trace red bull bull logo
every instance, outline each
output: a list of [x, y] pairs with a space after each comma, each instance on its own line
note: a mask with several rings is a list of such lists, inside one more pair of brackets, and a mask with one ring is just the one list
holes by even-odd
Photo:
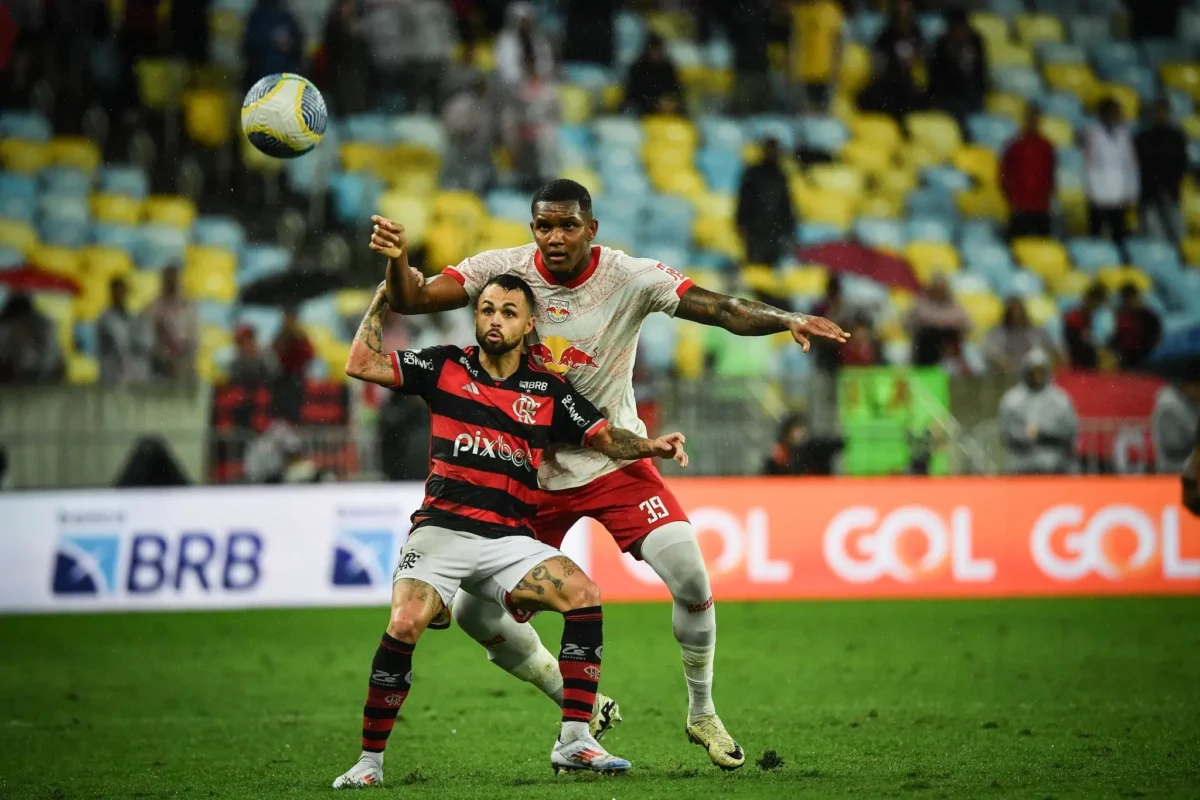
[[542, 366], [550, 371], [561, 375], [567, 373], [570, 369], [585, 366], [596, 368], [598, 364], [594, 357], [581, 350], [562, 337], [553, 336], [545, 338], [542, 342], [529, 346], [530, 355], [541, 362]]
[[551, 322], [565, 322], [570, 316], [569, 304], [563, 301], [551, 301], [547, 307], [547, 314]]

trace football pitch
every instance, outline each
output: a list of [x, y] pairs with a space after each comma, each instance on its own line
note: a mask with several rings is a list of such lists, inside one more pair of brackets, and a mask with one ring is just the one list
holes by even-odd
[[[722, 774], [684, 737], [685, 693], [667, 605], [607, 606], [603, 690], [620, 700], [625, 721], [603, 743], [635, 764], [625, 777], [554, 776], [547, 761], [559, 718], [549, 700], [487, 663], [483, 650], [458, 630], [428, 633], [416, 650], [413, 689], [389, 745], [383, 787], [366, 789], [368, 796], [537, 798], [858, 797], [1195, 797], [1200, 791], [1200, 599], [1050, 600], [720, 604], [716, 699], [725, 722], [747, 751], [746, 767]], [[0, 798], [328, 798], [332, 780], [356, 761], [366, 676], [386, 615], [383, 608], [0, 618]], [[561, 622], [544, 614], [537, 622], [549, 647], [556, 651]]]

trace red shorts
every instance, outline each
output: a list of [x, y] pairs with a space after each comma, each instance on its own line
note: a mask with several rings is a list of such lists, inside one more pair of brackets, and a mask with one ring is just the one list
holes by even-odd
[[532, 523], [538, 540], [559, 548], [571, 527], [581, 518], [590, 517], [603, 525], [622, 551], [627, 551], [640, 539], [655, 529], [670, 522], [688, 520], [680, 504], [664, 483], [660, 474], [649, 460], [639, 460], [624, 468], [604, 475], [580, 487], [555, 491], [541, 491], [538, 497], [538, 511]]

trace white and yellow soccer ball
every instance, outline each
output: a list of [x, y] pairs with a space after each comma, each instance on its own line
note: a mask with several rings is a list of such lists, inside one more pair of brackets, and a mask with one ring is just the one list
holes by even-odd
[[309, 152], [321, 141], [326, 129], [328, 114], [325, 102], [317, 87], [303, 76], [289, 73], [267, 75], [253, 85], [244, 98], [241, 115], [243, 131], [251, 143], [260, 151], [270, 157], [285, 159], [295, 158]]

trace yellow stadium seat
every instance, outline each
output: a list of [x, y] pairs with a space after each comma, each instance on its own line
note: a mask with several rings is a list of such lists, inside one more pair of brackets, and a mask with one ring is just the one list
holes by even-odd
[[941, 112], [919, 112], [909, 114], [906, 119], [906, 125], [914, 145], [923, 146], [937, 155], [939, 162], [947, 160], [962, 144], [962, 139], [958, 124], [953, 117]]
[[562, 84], [560, 91], [560, 99], [563, 121], [572, 124], [582, 124], [588, 122], [592, 117], [591, 97], [588, 91], [582, 87], [571, 84]]
[[733, 219], [736, 212], [736, 198], [733, 194], [710, 192], [706, 192], [689, 198], [698, 215], [721, 219]]
[[59, 275], [75, 279], [81, 275], [83, 259], [80, 251], [59, 247], [42, 245], [34, 248], [29, 256], [30, 263], [39, 269]]
[[0, 160], [3, 164], [4, 169], [23, 174], [31, 174], [39, 172], [50, 163], [50, 150], [47, 144], [17, 139], [5, 139], [0, 144]]
[[1019, 14], [1015, 21], [1015, 27], [1018, 40], [1029, 46], [1042, 43], [1058, 43], [1064, 40], [1062, 22], [1056, 17], [1049, 14]]
[[1032, 67], [1036, 64], [1033, 52], [1029, 46], [1010, 42], [1004, 41], [988, 42], [986, 48], [989, 65], [993, 66], [1010, 67], [1015, 66]]
[[335, 299], [337, 314], [342, 317], [357, 317], [362, 315], [369, 306], [374, 297], [374, 290], [358, 289], [343, 289], [336, 292]]
[[121, 225], [135, 225], [139, 223], [142, 217], [142, 201], [126, 195], [96, 194], [91, 197], [90, 204], [93, 215], [97, 221], [107, 223]]
[[1142, 292], [1150, 292], [1153, 287], [1153, 281], [1146, 273], [1139, 269], [1129, 266], [1114, 266], [1112, 267], [1104, 267], [1097, 271], [1097, 277], [1111, 292], [1116, 292], [1126, 285], [1132, 283]]
[[441, 157], [437, 151], [432, 148], [421, 145], [409, 143], [400, 143], [389, 148], [386, 157], [389, 168], [400, 170], [431, 171], [437, 172], [441, 167]]
[[669, 115], [652, 115], [643, 119], [642, 125], [645, 136], [647, 140], [684, 149], [689, 152], [694, 151], [697, 141], [697, 134], [694, 126], [687, 118]]
[[1180, 124], [1187, 137], [1191, 138], [1200, 138], [1200, 115], [1192, 114], [1183, 119]]
[[862, 195], [866, 182], [864, 174], [854, 167], [844, 164], [818, 164], [808, 169], [808, 178], [811, 184], [818, 189], [835, 192], [856, 198]]
[[559, 173], [559, 177], [575, 181], [588, 188], [589, 192], [596, 195], [602, 195], [604, 191], [604, 186], [599, 174], [590, 168], [582, 166], [565, 168]]
[[[677, 339], [674, 357], [674, 366], [676, 375], [685, 380], [697, 380], [703, 377], [705, 369], [705, 355], [703, 341], [691, 336], [682, 335]], [[680, 330], [690, 330], [685, 327]]]
[[1047, 85], [1053, 89], [1070, 93], [1076, 95], [1085, 106], [1094, 102], [1099, 86], [1097, 79], [1091, 68], [1084, 64], [1068, 63], [1054, 63], [1044, 66], [1044, 75]]
[[929, 283], [936, 274], [950, 274], [960, 270], [961, 264], [958, 252], [952, 245], [942, 242], [911, 242], [904, 248], [903, 255], [909, 264], [918, 280], [924, 285]]
[[1075, 298], [1084, 294], [1093, 281], [1092, 276], [1080, 270], [1072, 270], [1059, 276], [1049, 284], [1054, 296], [1066, 298]]
[[905, 288], [893, 287], [889, 292], [891, 306], [897, 314], [903, 314], [908, 312], [912, 305], [915, 297], [914, 293]]
[[72, 316], [78, 321], [94, 321], [109, 307], [111, 298], [110, 286], [111, 278], [100, 273], [89, 273], [85, 255], [84, 275], [78, 280], [80, 291], [74, 298], [72, 305]]
[[957, 299], [967, 313], [972, 323], [972, 333], [974, 337], [980, 338], [1000, 321], [1003, 313], [1003, 303], [996, 295], [990, 292], [972, 292], [958, 295]]
[[67, 383], [76, 386], [92, 385], [99, 381], [99, 366], [97, 360], [89, 356], [71, 353], [65, 361]]
[[744, 243], [734, 225], [732, 218], [700, 217], [703, 221], [703, 227], [694, 227], [695, 240], [698, 245], [725, 256], [740, 264], [745, 258]]
[[659, 193], [678, 195], [685, 198], [706, 192], [707, 187], [702, 176], [691, 167], [675, 168], [663, 165], [649, 170], [649, 178], [652, 185]]
[[203, 246], [192, 246], [186, 250], [184, 260], [184, 273], [211, 274], [215, 273], [232, 277], [236, 274], [237, 256], [235, 252], [226, 248]]
[[233, 275], [217, 271], [206, 272], [202, 271], [186, 271], [183, 276], [181, 283], [185, 296], [195, 300], [210, 300], [226, 304], [231, 304], [236, 300], [238, 291], [236, 281]]
[[873, 113], [857, 115], [850, 123], [850, 128], [854, 137], [865, 143], [885, 150], [890, 153], [898, 148], [902, 139], [901, 131], [895, 120], [886, 115]]
[[135, 70], [139, 85], [139, 95], [143, 105], [157, 111], [162, 111], [176, 107], [187, 80], [188, 71], [186, 63], [178, 60], [160, 59], [144, 59], [137, 62]]
[[778, 273], [768, 265], [752, 264], [743, 267], [739, 272], [739, 278], [742, 288], [777, 296], [781, 287]]
[[1060, 189], [1056, 194], [1069, 235], [1082, 235], [1088, 230], [1088, 207], [1086, 197], [1081, 187]]
[[28, 256], [37, 247], [39, 239], [36, 229], [27, 223], [16, 220], [6, 219], [0, 219], [0, 245], [13, 248]]
[[1026, 296], [1025, 300], [1026, 310], [1032, 323], [1036, 326], [1043, 327], [1050, 323], [1050, 321], [1060, 316], [1060, 310], [1053, 299], [1043, 294]]
[[986, 219], [998, 222], [1006, 222], [1008, 218], [1008, 208], [1006, 199], [995, 184], [991, 185], [984, 185], [961, 192], [956, 195], [956, 204], [962, 217], [970, 219]]
[[811, 187], [801, 187], [793, 190], [793, 199], [797, 207], [798, 215], [803, 221], [833, 225], [843, 230], [850, 228], [855, 215], [855, 207], [857, 198], [843, 193]]
[[145, 270], [136, 270], [127, 279], [129, 294], [128, 304], [131, 310], [136, 313], [140, 312], [160, 295], [161, 279], [161, 273]]
[[199, 347], [211, 350], [216, 350], [233, 345], [234, 341], [231, 331], [224, 327], [209, 325], [205, 325], [200, 328], [199, 335]]
[[985, 147], [977, 145], [960, 146], [954, 153], [951, 160], [954, 167], [969, 175], [979, 183], [985, 185], [995, 185], [998, 180], [998, 160], [995, 152]]
[[616, 113], [620, 107], [624, 100], [624, 87], [616, 83], [603, 86], [601, 100], [604, 113]]
[[117, 248], [96, 246], [87, 248], [83, 251], [82, 271], [84, 275], [97, 278], [105, 281], [117, 276], [125, 276], [131, 273], [134, 269], [133, 261], [129, 253], [124, 250]]
[[1181, 247], [1183, 257], [1186, 264], [1194, 266], [1200, 264], [1200, 237], [1192, 236], [1183, 240]]
[[389, 191], [380, 196], [378, 207], [378, 213], [403, 225], [405, 229], [409, 245], [415, 247], [424, 244], [430, 220], [429, 204], [422, 199]]
[[514, 248], [532, 243], [532, 233], [526, 224], [504, 220], [488, 219], [484, 221], [480, 234], [480, 242], [478, 246], [480, 250]]
[[650, 169], [656, 166], [662, 167], [683, 168], [691, 165], [693, 161], [693, 152], [688, 149], [668, 144], [658, 140], [649, 139], [644, 142], [641, 149], [642, 162]]
[[338, 147], [343, 169], [348, 172], [368, 172], [375, 173], [385, 169], [388, 163], [389, 150], [386, 146], [371, 142], [352, 141], [343, 143]]
[[338, 384], [347, 382], [348, 378], [345, 372], [345, 366], [348, 360], [350, 349], [350, 343], [333, 340], [323, 341], [317, 349], [318, 357], [326, 363], [331, 381]]
[[1040, 121], [1039, 129], [1042, 135], [1057, 147], [1073, 147], [1076, 142], [1075, 132], [1070, 122], [1062, 117], [1052, 116], [1043, 116]]
[[875, 144], [857, 139], [852, 139], [843, 146], [840, 155], [841, 161], [868, 173], [880, 173], [893, 167], [892, 151], [882, 148]]
[[1021, 265], [1042, 277], [1045, 281], [1051, 283], [1072, 269], [1067, 251], [1058, 241], [1049, 238], [1031, 237], [1022, 237], [1013, 240], [1011, 247], [1015, 260]]
[[419, 169], [399, 169], [388, 172], [386, 178], [389, 189], [406, 195], [422, 197], [430, 197], [436, 192], [439, 184], [439, 175], [437, 170]]
[[985, 108], [990, 113], [1008, 117], [1019, 124], [1024, 122], [1026, 111], [1026, 100], [1018, 94], [1003, 92], [990, 92], [985, 99]]
[[445, 222], [436, 222], [428, 228], [426, 236], [426, 261], [432, 272], [440, 272], [444, 267], [457, 265], [471, 254], [474, 238], [468, 235], [461, 226]]
[[217, 149], [229, 143], [233, 135], [233, 120], [230, 99], [225, 92], [213, 89], [186, 91], [182, 97], [182, 106], [184, 127], [190, 139], [208, 148]]
[[782, 278], [782, 285], [788, 295], [798, 295], [812, 297], [822, 296], [826, 291], [829, 273], [827, 269], [821, 266], [813, 265], [807, 265], [798, 267], [791, 267], [784, 271]]
[[186, 197], [166, 195], [148, 197], [143, 207], [143, 212], [147, 223], [166, 225], [179, 228], [190, 229], [195, 219], [197, 211], [194, 203]]
[[467, 235], [473, 237], [478, 231], [487, 212], [480, 198], [472, 193], [463, 191], [440, 192], [433, 197], [430, 214], [435, 222], [455, 224], [463, 228]]
[[1139, 119], [1140, 102], [1136, 91], [1128, 85], [1117, 83], [1103, 83], [1098, 85], [1097, 92], [1095, 98], [1097, 102], [1106, 98], [1115, 100], [1121, 107], [1125, 120], [1135, 122]]
[[1165, 86], [1186, 92], [1194, 98], [1200, 98], [1200, 64], [1194, 63], [1170, 62], [1163, 64], [1160, 68], [1160, 76]]
[[882, 191], [869, 191], [860, 198], [857, 210], [859, 215], [879, 218], [896, 219], [903, 216], [905, 209], [903, 193], [890, 193]]
[[89, 173], [95, 170], [100, 164], [102, 160], [102, 155], [97, 145], [86, 137], [57, 137], [49, 143], [51, 162], [59, 166], [74, 168]]
[[972, 12], [969, 18], [970, 25], [985, 41], [989, 47], [989, 55], [991, 44], [998, 42], [1009, 42], [1009, 25], [1005, 18], [997, 14], [989, 12]]
[[861, 44], [852, 42], [842, 49], [839, 79], [839, 89], [852, 97], [856, 97], [870, 81], [872, 70], [872, 60], [870, 52]]
[[919, 182], [918, 173], [913, 169], [894, 168], [874, 175], [875, 184], [878, 191], [888, 194], [895, 194], [901, 197], [916, 188]]

